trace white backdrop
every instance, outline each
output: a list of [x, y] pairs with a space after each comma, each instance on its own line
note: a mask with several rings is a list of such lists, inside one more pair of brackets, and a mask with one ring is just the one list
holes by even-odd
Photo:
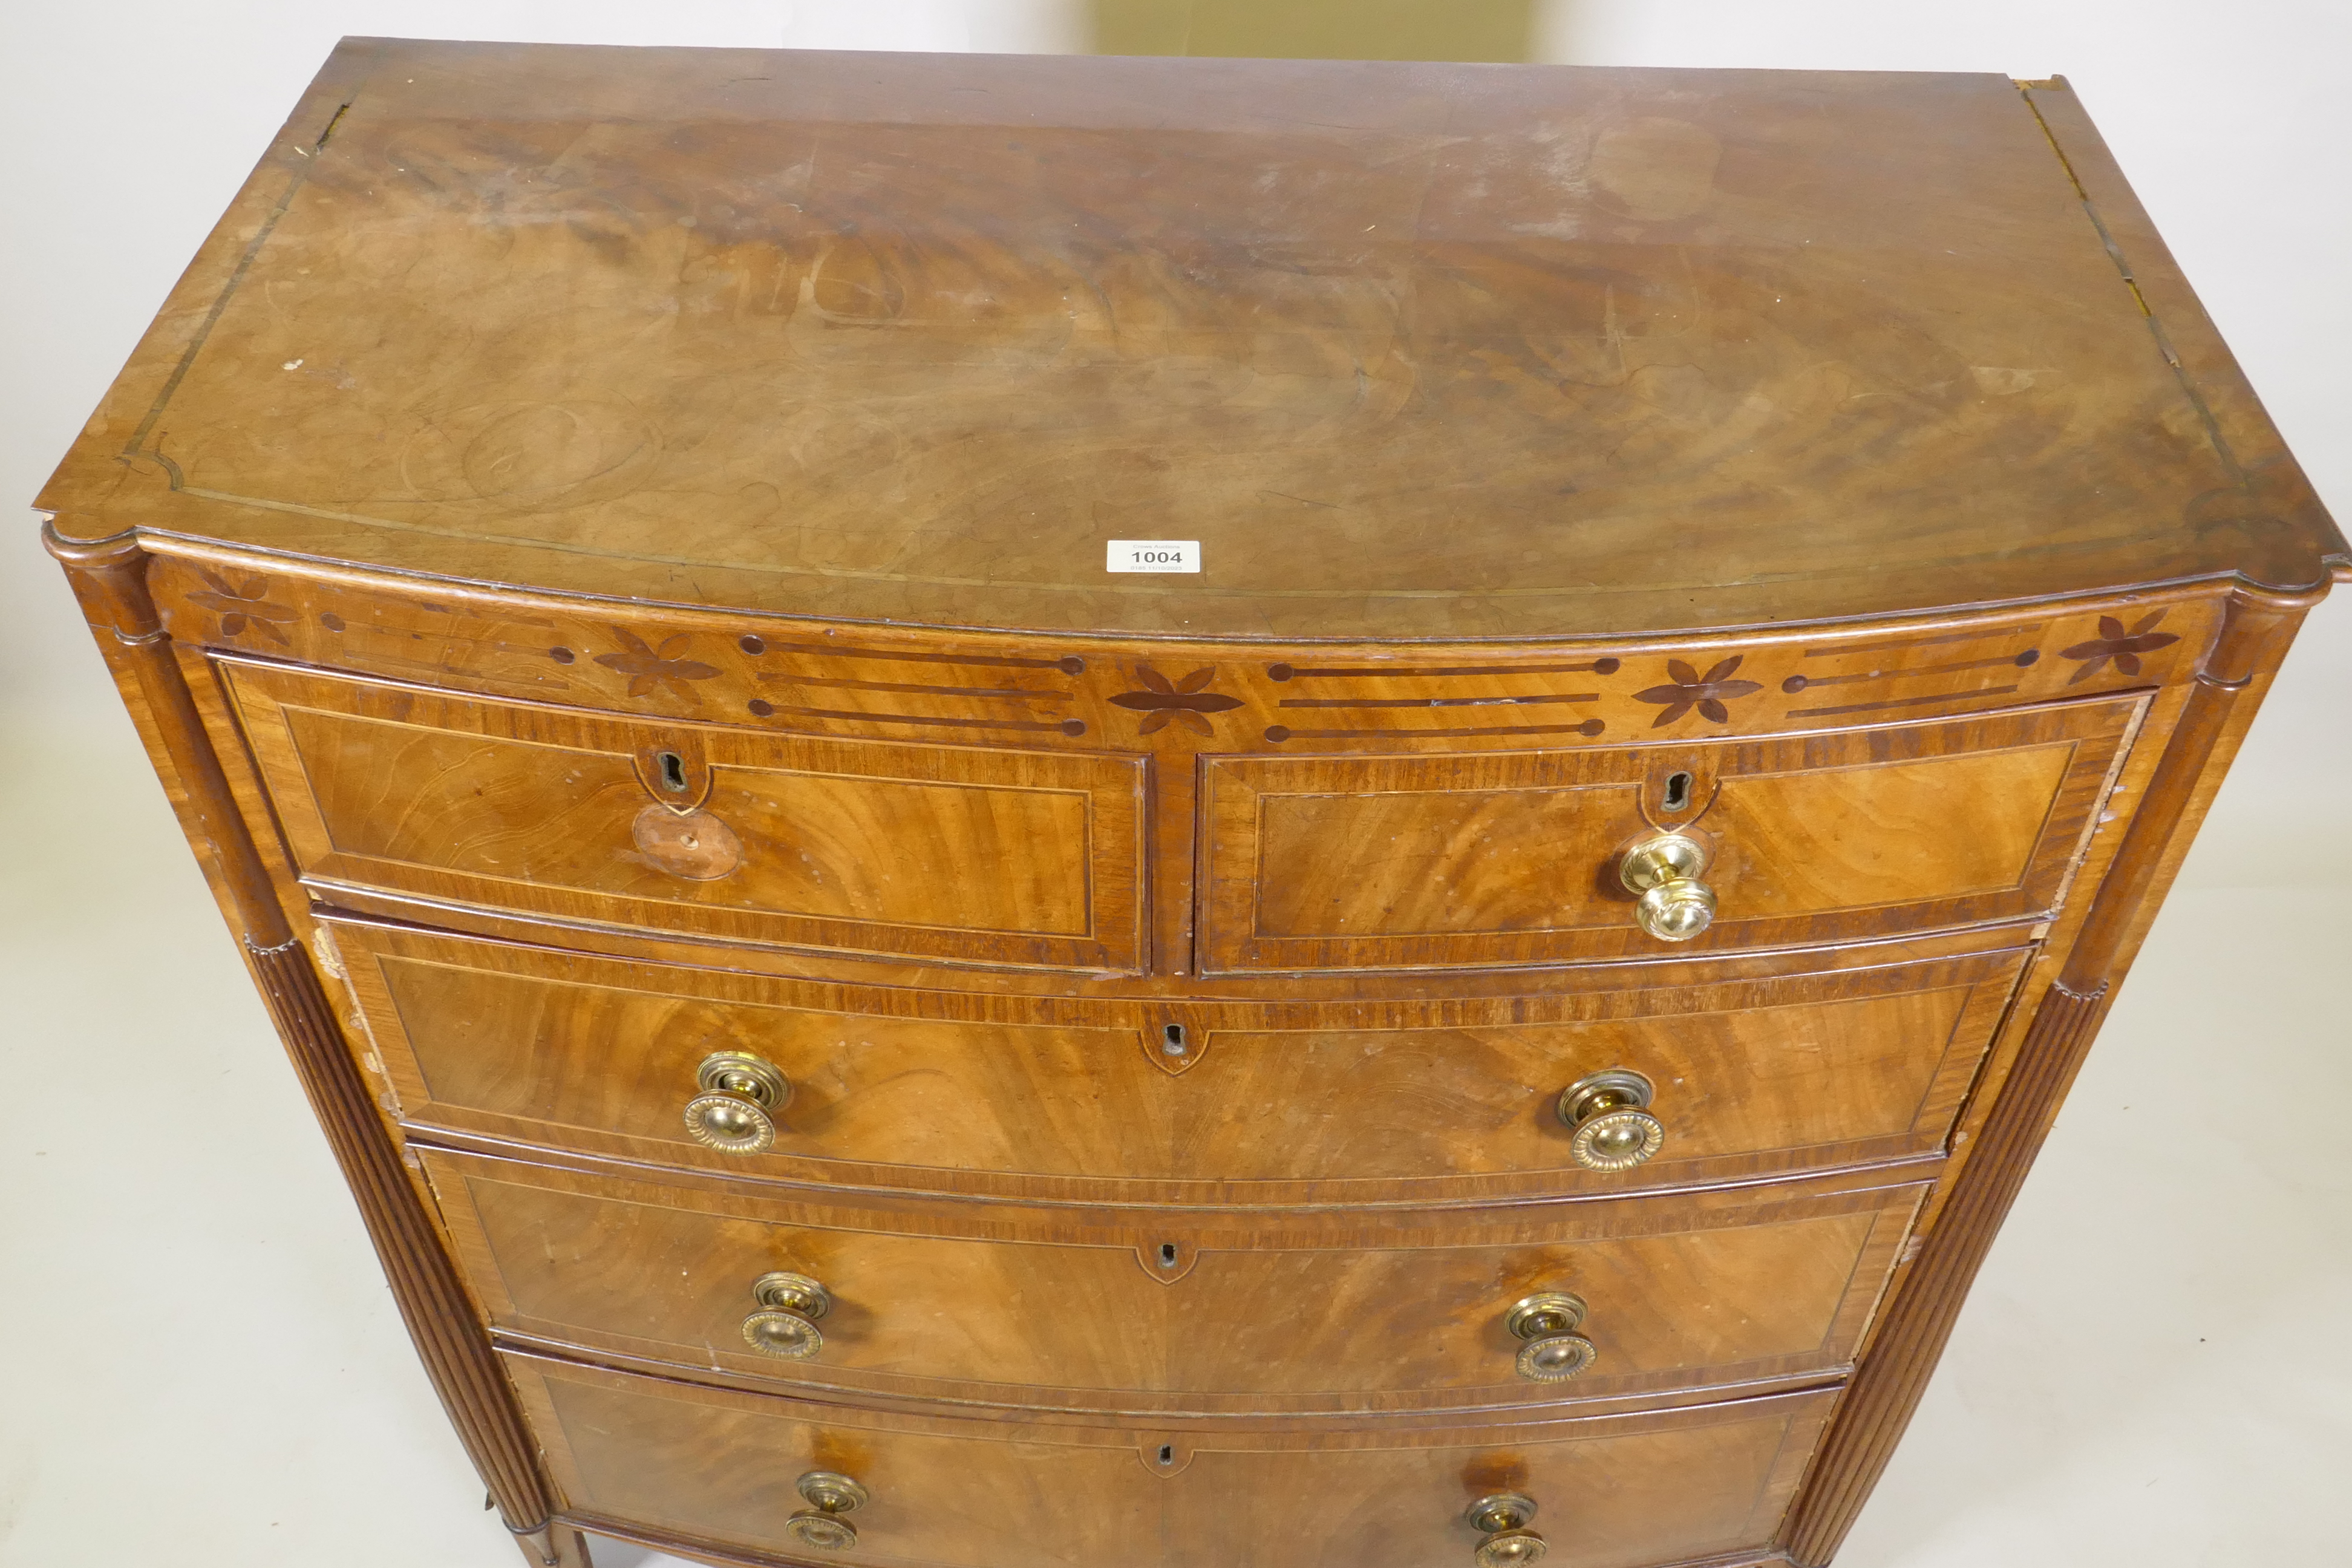
[[[408, 1351], [359, 1226], [27, 512], [0, 532], [0, 819], [14, 829], [0, 887], [0, 1564], [513, 1565], [512, 1555]], [[1853, 1568], [2076, 1568], [2110, 1562], [2158, 1568], [2341, 1561], [2351, 1535], [2352, 1385], [2340, 1349], [2352, 1273], [2352, 1145], [2337, 1118], [2352, 1096], [2352, 1040], [2328, 994], [2352, 948], [2352, 595], [2321, 609], [2294, 656], [1965, 1315], [1916, 1426], [1841, 1561]], [[1029, 50], [1085, 47], [1089, 24], [1077, 0], [644, 1], [319, 0], [245, 4], [8, 0], [0, 24], [0, 503], [26, 503], [335, 37], [349, 33], [608, 43]], [[2070, 77], [2323, 495], [2352, 519], [2352, 185], [2347, 11], [2326, 0], [1979, 0], [1965, 7], [1858, 0], [1542, 0], [1534, 53], [1575, 63], [1980, 70]]]

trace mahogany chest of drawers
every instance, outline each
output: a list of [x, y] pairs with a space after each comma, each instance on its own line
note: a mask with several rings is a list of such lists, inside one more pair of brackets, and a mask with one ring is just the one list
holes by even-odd
[[929, 1568], [1742, 1564], [1829, 1560], [1899, 1436], [1975, 1272], [2294, 628], [2352, 561], [2064, 84], [1975, 77], [620, 50], [355, 41], [338, 50], [202, 251], [41, 500], [65, 567], [337, 1152], [427, 1370], [528, 1562], [585, 1568], [587, 1530], [715, 1563]]

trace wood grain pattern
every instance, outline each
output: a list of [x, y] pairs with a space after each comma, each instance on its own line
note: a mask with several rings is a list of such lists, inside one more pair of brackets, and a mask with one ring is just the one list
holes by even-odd
[[[2173, 679], [2218, 623], [2210, 592], [2158, 588], [2110, 598], [1898, 622], [1664, 638], [1462, 645], [1439, 652], [1406, 644], [1293, 647], [925, 632], [625, 605], [586, 605], [546, 595], [354, 576], [345, 570], [171, 541], [154, 573], [164, 622], [185, 642], [455, 690], [772, 731], [1083, 752], [1355, 753], [1366, 747], [1444, 752], [1787, 732], [2131, 689]], [[1748, 693], [1707, 710], [1669, 697], [1675, 668], [1701, 673], [1733, 662]], [[2154, 617], [2135, 668], [2064, 649], [2094, 647], [2106, 622], [2137, 626]], [[1203, 691], [1160, 694], [1148, 686], [1161, 663], [1183, 675], [1211, 671]], [[660, 647], [692, 673], [661, 680], [630, 673]], [[1163, 697], [1182, 697], [1203, 725], [1150, 721]]]
[[[1806, 739], [1574, 752], [1529, 752], [1468, 761], [1213, 759], [1205, 764], [1203, 971], [1334, 965], [1409, 967], [1612, 958], [1659, 945], [1635, 927], [1616, 866], [1624, 847], [1661, 826], [1689, 830], [1715, 847], [1706, 879], [1721, 900], [1714, 924], [1687, 950], [1822, 941], [2042, 914], [2053, 907], [2119, 751], [2139, 712], [2134, 702], [2105, 700], [1960, 721], [1890, 725]], [[1686, 774], [1689, 802], [1678, 814], [1664, 811], [1657, 783], [1669, 768]]]
[[[1662, 1200], [1576, 1206], [1505, 1220], [1465, 1214], [1444, 1243], [1374, 1240], [1360, 1220], [1320, 1237], [1307, 1222], [1242, 1250], [1203, 1243], [1198, 1219], [1178, 1212], [1129, 1214], [1127, 1237], [1067, 1241], [975, 1216], [971, 1228], [860, 1213], [852, 1224], [805, 1203], [702, 1192], [431, 1151], [425, 1163], [495, 1330], [800, 1385], [992, 1403], [1125, 1409], [1333, 1412], [1468, 1408], [1587, 1401], [1834, 1375], [1843, 1370], [1886, 1279], [1924, 1186], [1756, 1190], [1750, 1206], [1699, 1210]], [[1543, 1289], [1574, 1290], [1591, 1307], [1582, 1331], [1601, 1351], [1593, 1368], [1573, 1382], [1543, 1384], [1518, 1378], [1504, 1316], [1515, 1300]], [[802, 1362], [760, 1355], [742, 1342], [753, 1279], [774, 1269], [817, 1278], [834, 1297], [818, 1354]]]
[[2088, 1049], [2127, 959], [2126, 939], [2167, 861], [2165, 852], [2230, 724], [2231, 710], [2259, 673], [2273, 668], [2316, 595], [2284, 595], [2242, 588], [2106, 877], [2057, 978], [2042, 992], [2015, 1066], [1984, 1124], [1979, 1143], [1890, 1309], [1783, 1530], [1783, 1541], [1795, 1562], [1820, 1568], [1834, 1555], [1906, 1427], [1969, 1289]]
[[454, 1426], [508, 1524], [530, 1557], [553, 1568], [568, 1552], [585, 1565], [585, 1547], [575, 1542], [558, 1542], [534, 1442], [521, 1425], [509, 1389], [469, 1316], [467, 1293], [371, 1102], [364, 1081], [352, 1063], [310, 957], [298, 942], [250, 954], [262, 994], [359, 1207], [406, 1327]]
[[[2314, 582], [2346, 548], [2266, 426], [2238, 467], [2267, 462], [2283, 495], [2214, 531], [2200, 499], [2235, 484], [2027, 100], [1998, 76], [1660, 72], [1307, 61], [1125, 60], [683, 51], [618, 58], [548, 47], [357, 43], [358, 86], [311, 132], [309, 164], [200, 321], [166, 324], [42, 497], [55, 511], [398, 571], [857, 620], [1230, 637], [1513, 637], [1673, 627], [1837, 619], [2226, 574], [2257, 552]], [[1196, 578], [1107, 577], [1108, 538], [1199, 539], [1207, 564]], [[263, 410], [282, 439], [246, 437]]]
[[[1568, 1568], [1827, 1562], [1879, 1473], [2264, 680], [2347, 552], [2065, 86], [1966, 77], [596, 50], [354, 40], [337, 51], [44, 492], [59, 555], [334, 1146], [434, 1382], [530, 1563], [585, 1568], [584, 1526], [727, 1562], [806, 1563], [781, 1533], [801, 1468], [847, 1468], [876, 1489], [854, 1564], [969, 1568], [1060, 1562], [1401, 1568], [1468, 1558], [1470, 1496], [1524, 1489]], [[1638, 934], [1613, 873], [1627, 841], [1661, 826], [1711, 840], [1719, 925], [1672, 952]], [[716, 1048], [758, 1051], [795, 1084], [772, 1151], [735, 1161], [682, 1136], [694, 1066]], [[1645, 1073], [1668, 1143], [1633, 1173], [1573, 1170], [1552, 1101], [1602, 1067]], [[1601, 1366], [1564, 1390], [1511, 1383], [1500, 1308], [1561, 1284], [1588, 1297]], [[729, 1338], [754, 1272], [816, 1271], [837, 1291], [825, 1354], [782, 1371]], [[1195, 539], [1200, 574], [1105, 574], [1108, 538]]]
[[1260, 1423], [1137, 1427], [1072, 1422], [1010, 1426], [869, 1412], [678, 1384], [510, 1354], [519, 1386], [546, 1435], [570, 1519], [596, 1528], [608, 1518], [644, 1532], [802, 1560], [781, 1533], [798, 1472], [821, 1466], [858, 1476], [874, 1499], [854, 1516], [861, 1539], [847, 1562], [969, 1568], [1136, 1561], [1198, 1568], [1303, 1563], [1341, 1568], [1467, 1562], [1479, 1536], [1460, 1516], [1471, 1499], [1507, 1485], [1537, 1498], [1553, 1553], [1581, 1568], [1680, 1562], [1763, 1546], [1832, 1395], [1804, 1393], [1649, 1415], [1468, 1428], [1420, 1426], [1339, 1434]]
[[553, 1521], [548, 1489], [508, 1385], [474, 1321], [466, 1292], [348, 1050], [309, 953], [288, 924], [143, 584], [144, 556], [131, 538], [81, 544], [48, 533], [44, 541], [68, 569], [101, 638], [111, 637], [135, 674], [164, 752], [154, 760], [176, 783], [190, 820], [199, 826], [215, 857], [230, 917], [271, 1017], [352, 1193], [409, 1334], [463, 1444], [528, 1561], [552, 1568], [587, 1568], [586, 1548], [575, 1532]]
[[[2023, 954], [2014, 949], [1773, 980], [1353, 1004], [1027, 1000], [968, 991], [835, 986], [584, 957], [347, 922], [335, 927], [352, 985], [406, 1124], [759, 1179], [1118, 1202], [1230, 1205], [1458, 1199], [1668, 1187], [1923, 1155], [1938, 1148], [2008, 999]], [[747, 1050], [773, 1063], [794, 1086], [774, 1151], [748, 1158], [714, 1153], [688, 1140], [680, 1117], [699, 1060], [713, 1050]], [[1626, 1173], [1587, 1173], [1571, 1164], [1555, 1101], [1579, 1077], [1616, 1066], [1651, 1077], [1669, 1138], [1656, 1159]], [[1169, 1073], [1160, 1031], [1172, 1017], [1187, 1027], [1188, 1068]]]
[[[302, 875], [324, 886], [356, 883], [582, 921], [686, 930], [751, 942], [1106, 968], [1133, 968], [1139, 959], [1140, 772], [1130, 761], [891, 744], [758, 739], [705, 725], [641, 729], [558, 710], [484, 702], [240, 663], [222, 668]], [[715, 878], [649, 854], [637, 819], [649, 808], [675, 809], [636, 759], [692, 754], [694, 787], [675, 800], [719, 820], [740, 843], [740, 856]]]
[[[2308, 563], [2284, 538], [2305, 527], [2321, 538], [2335, 525], [2291, 459], [2282, 464], [2283, 443], [2252, 389], [2070, 85], [2063, 77], [2020, 86], [2066, 167], [2084, 211], [2146, 311], [2147, 324], [2230, 477], [2228, 483], [2196, 498], [2192, 525], [2210, 534], [2228, 534], [2237, 545], [2236, 574], [2248, 583], [2277, 588], [2309, 587], [2316, 583]], [[2331, 553], [2338, 581], [2347, 577], [2341, 549]], [[2290, 529], [2279, 530], [2274, 520], [2295, 519]]]

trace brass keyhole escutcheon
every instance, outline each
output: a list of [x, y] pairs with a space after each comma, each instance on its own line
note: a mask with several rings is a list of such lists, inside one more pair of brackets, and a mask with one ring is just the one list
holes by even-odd
[[792, 1514], [785, 1522], [786, 1532], [803, 1545], [828, 1551], [846, 1550], [856, 1545], [856, 1528], [844, 1516], [870, 1501], [866, 1489], [852, 1478], [835, 1472], [814, 1471], [803, 1474], [795, 1484], [800, 1496], [813, 1506]]
[[1580, 1374], [1597, 1360], [1597, 1349], [1590, 1340], [1576, 1332], [1589, 1313], [1586, 1302], [1579, 1295], [1568, 1291], [1545, 1291], [1524, 1298], [1513, 1305], [1505, 1317], [1507, 1331], [1523, 1342], [1515, 1362], [1518, 1375], [1534, 1382], [1565, 1382]]
[[724, 1050], [706, 1057], [697, 1068], [698, 1095], [684, 1108], [684, 1122], [691, 1137], [703, 1145], [730, 1155], [762, 1152], [774, 1143], [775, 1128], [772, 1114], [790, 1102], [793, 1090], [789, 1080], [774, 1066], [756, 1055]]
[[1570, 1155], [1581, 1167], [1604, 1173], [1637, 1167], [1656, 1153], [1666, 1135], [1662, 1121], [1648, 1110], [1655, 1092], [1649, 1079], [1626, 1068], [1610, 1068], [1581, 1079], [1563, 1091], [1557, 1105], [1559, 1120], [1572, 1130]]
[[1541, 1535], [1528, 1527], [1538, 1511], [1535, 1500], [1518, 1493], [1497, 1493], [1477, 1499], [1467, 1507], [1464, 1518], [1484, 1536], [1474, 1552], [1478, 1568], [1501, 1568], [1535, 1563], [1546, 1553], [1549, 1545]]
[[814, 1356], [825, 1342], [815, 1322], [829, 1312], [832, 1304], [829, 1293], [818, 1280], [796, 1273], [779, 1271], [765, 1274], [752, 1284], [751, 1294], [761, 1309], [744, 1319], [740, 1329], [745, 1342], [760, 1352], [783, 1359], [801, 1360]]
[[1627, 849], [1620, 864], [1620, 879], [1627, 889], [1638, 895], [1634, 918], [1644, 931], [1660, 941], [1681, 942], [1697, 937], [1712, 923], [1717, 906], [1716, 894], [1700, 878], [1712, 858], [1707, 847], [1696, 838], [1681, 833], [1664, 833], [1643, 839]]

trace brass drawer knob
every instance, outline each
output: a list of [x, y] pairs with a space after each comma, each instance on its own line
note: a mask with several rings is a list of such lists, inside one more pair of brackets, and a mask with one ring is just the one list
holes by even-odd
[[1667, 833], [1647, 838], [1627, 849], [1619, 869], [1623, 886], [1639, 896], [1635, 912], [1637, 922], [1648, 934], [1662, 941], [1679, 942], [1696, 938], [1710, 925], [1717, 908], [1716, 893], [1699, 879], [1711, 859], [1706, 845], [1685, 835]]
[[1538, 1510], [1534, 1500], [1519, 1493], [1503, 1493], [1482, 1497], [1470, 1504], [1464, 1516], [1484, 1537], [1475, 1549], [1475, 1560], [1480, 1568], [1502, 1568], [1535, 1563], [1549, 1551], [1545, 1538], [1528, 1527]]
[[786, 1532], [803, 1545], [825, 1551], [845, 1550], [856, 1545], [858, 1532], [844, 1516], [869, 1501], [868, 1491], [854, 1479], [835, 1472], [814, 1471], [802, 1475], [796, 1489], [812, 1508], [793, 1512], [785, 1522]]
[[814, 1356], [823, 1347], [824, 1338], [815, 1322], [831, 1310], [830, 1293], [815, 1279], [792, 1272], [771, 1272], [761, 1277], [751, 1287], [752, 1297], [761, 1309], [747, 1317], [740, 1327], [743, 1338], [756, 1352], [785, 1359], [801, 1360]]
[[1563, 1290], [1534, 1293], [1514, 1304], [1506, 1316], [1506, 1328], [1523, 1342], [1516, 1359], [1517, 1371], [1521, 1377], [1537, 1382], [1563, 1382], [1580, 1375], [1597, 1360], [1597, 1349], [1590, 1340], [1576, 1332], [1588, 1313], [1587, 1303], [1579, 1296]]
[[771, 1114], [790, 1102], [793, 1091], [790, 1082], [772, 1064], [751, 1053], [724, 1051], [708, 1056], [698, 1067], [697, 1084], [700, 1092], [685, 1107], [684, 1121], [689, 1134], [702, 1145], [731, 1155], [764, 1152], [774, 1142], [775, 1129]]
[[1665, 1134], [1663, 1123], [1648, 1110], [1654, 1095], [1654, 1085], [1641, 1074], [1623, 1068], [1610, 1068], [1581, 1079], [1563, 1091], [1558, 1103], [1558, 1116], [1572, 1131], [1570, 1154], [1577, 1164], [1591, 1171], [1616, 1172], [1640, 1165], [1659, 1151]]

